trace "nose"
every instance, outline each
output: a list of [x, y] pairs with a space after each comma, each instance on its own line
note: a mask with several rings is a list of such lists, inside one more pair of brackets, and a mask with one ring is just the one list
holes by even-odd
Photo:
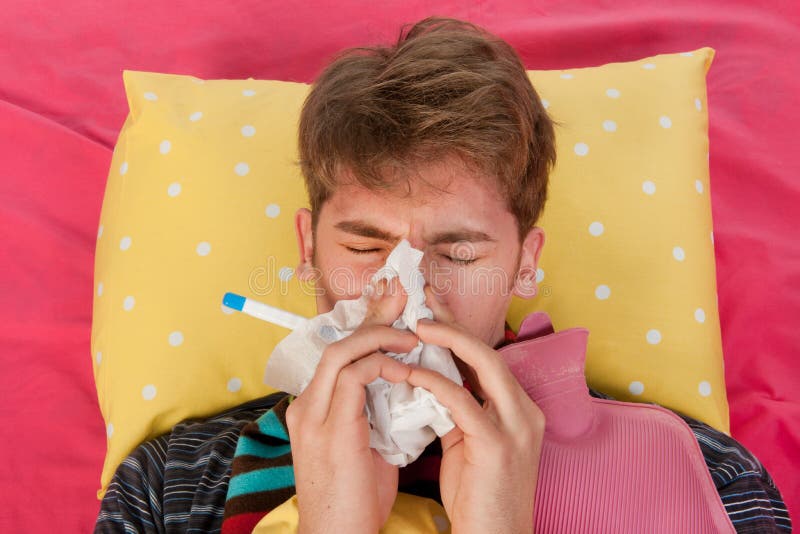
[[419, 250], [425, 251], [426, 244], [420, 235], [418, 235], [418, 232], [414, 232], [413, 229], [409, 229], [409, 232], [402, 237], [407, 240], [412, 247]]
[[419, 267], [426, 284], [433, 286], [437, 284], [437, 268], [436, 259], [433, 252], [430, 250], [424, 250], [423, 258], [420, 262]]
[[430, 253], [427, 249], [426, 243], [419, 236], [409, 235], [410, 233], [402, 237], [407, 240], [412, 248], [419, 250], [424, 254], [419, 264], [419, 268], [427, 283], [428, 279], [428, 273], [430, 272], [430, 268], [429, 264], [431, 260]]

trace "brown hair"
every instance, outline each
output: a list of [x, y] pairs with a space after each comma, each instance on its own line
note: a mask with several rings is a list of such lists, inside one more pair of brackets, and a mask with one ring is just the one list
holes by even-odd
[[548, 116], [516, 52], [507, 42], [468, 22], [431, 16], [410, 27], [404, 25], [395, 46], [354, 47], [339, 53], [316, 80], [303, 105], [299, 123], [299, 163], [304, 176], [316, 227], [319, 210], [346, 174], [371, 190], [397, 188], [396, 170], [404, 174], [421, 165], [455, 155], [469, 169], [494, 177], [499, 191], [517, 221], [520, 241], [537, 221], [546, 200], [548, 176], [556, 160], [554, 121]]

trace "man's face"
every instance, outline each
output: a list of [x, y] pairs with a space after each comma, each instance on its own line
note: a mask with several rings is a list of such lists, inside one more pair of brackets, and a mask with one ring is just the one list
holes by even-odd
[[528, 298], [535, 292], [535, 269], [545, 237], [541, 228], [534, 227], [520, 245], [515, 218], [489, 180], [477, 179], [467, 174], [461, 166], [447, 162], [422, 168], [418, 173], [425, 181], [413, 177], [407, 189], [397, 192], [372, 191], [357, 185], [341, 185], [320, 209], [315, 236], [311, 230], [311, 213], [303, 208], [296, 214], [296, 226], [301, 258], [298, 274], [301, 279], [316, 281], [318, 314], [330, 311], [337, 300], [358, 298], [373, 274], [384, 264], [389, 253], [401, 239], [407, 239], [413, 247], [425, 252], [420, 268], [435, 294], [449, 307], [455, 321], [492, 347], [503, 340], [505, 316], [513, 293]]

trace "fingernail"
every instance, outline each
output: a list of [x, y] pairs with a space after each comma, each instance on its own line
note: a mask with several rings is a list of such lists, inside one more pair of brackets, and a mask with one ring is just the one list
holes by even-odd
[[391, 281], [391, 295], [394, 296], [402, 295], [404, 291], [402, 284], [399, 279], [399, 277], [394, 277]]
[[441, 298], [437, 293], [432, 286], [426, 284], [425, 289], [427, 300], [434, 300], [438, 303], [442, 303]]
[[428, 284], [426, 284], [423, 289], [426, 296], [426, 298], [430, 298], [433, 293], [432, 287]]

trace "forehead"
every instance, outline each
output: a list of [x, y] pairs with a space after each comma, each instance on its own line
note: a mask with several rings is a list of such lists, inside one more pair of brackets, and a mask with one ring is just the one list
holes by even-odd
[[332, 225], [341, 220], [358, 218], [374, 222], [381, 221], [387, 225], [398, 224], [410, 224], [436, 228], [451, 226], [455, 224], [488, 227], [497, 226], [514, 220], [492, 177], [469, 172], [459, 165], [443, 163], [424, 167], [409, 177], [398, 180], [398, 187], [390, 190], [373, 190], [351, 182], [340, 185], [322, 206], [320, 221], [324, 217]]

